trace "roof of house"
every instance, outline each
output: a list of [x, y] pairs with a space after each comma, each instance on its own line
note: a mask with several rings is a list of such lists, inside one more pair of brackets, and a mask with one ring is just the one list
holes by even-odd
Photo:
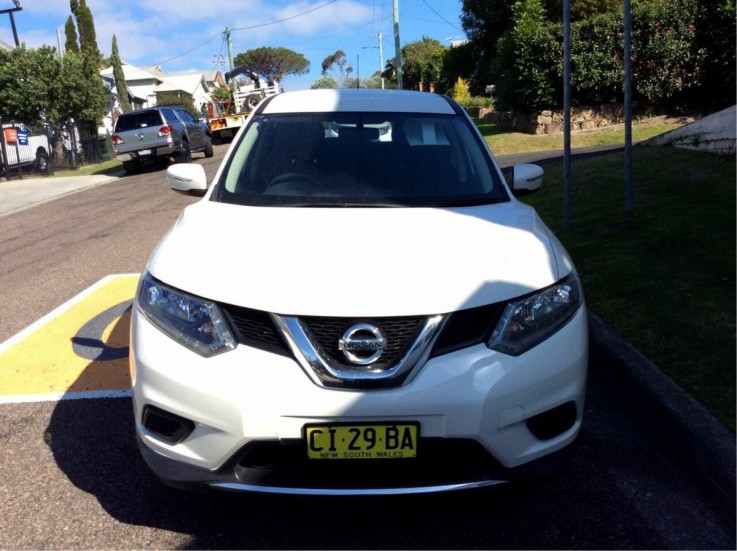
[[205, 92], [208, 88], [204, 73], [176, 73], [172, 74], [165, 74], [161, 77], [163, 82], [157, 85], [156, 92], [173, 91], [184, 91], [191, 95], [197, 90], [198, 86], [202, 86]]
[[[208, 73], [198, 72], [176, 73], [166, 73], [158, 68], [139, 68], [130, 64], [123, 62], [122, 67], [126, 83], [130, 85], [137, 81], [153, 81], [156, 92], [179, 91], [184, 91], [192, 96], [200, 85], [206, 92], [208, 89]], [[108, 67], [99, 72], [103, 78], [113, 77], [113, 67]]]
[[[163, 77], [164, 73], [155, 69], [140, 68], [124, 62], [123, 61], [122, 66], [124, 76], [127, 83], [144, 80], [154, 80], [163, 81]], [[111, 66], [100, 71], [101, 76], [113, 76], [113, 67]]]

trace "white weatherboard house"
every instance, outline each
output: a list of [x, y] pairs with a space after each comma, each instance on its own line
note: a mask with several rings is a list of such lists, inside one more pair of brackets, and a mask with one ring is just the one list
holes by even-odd
[[[122, 66], [128, 90], [130, 102], [133, 109], [138, 109], [155, 106], [157, 102], [157, 93], [179, 93], [191, 99], [198, 108], [209, 103], [212, 90], [224, 81], [219, 71], [203, 72], [167, 73], [157, 68], [153, 69], [139, 68], [124, 62]], [[100, 128], [100, 133], [112, 133], [113, 123], [113, 113], [120, 108], [117, 98], [117, 91], [114, 84], [113, 67], [108, 67], [100, 72], [101, 76], [107, 81], [112, 83], [111, 91], [115, 98], [111, 103], [109, 112], [104, 118], [104, 128]]]

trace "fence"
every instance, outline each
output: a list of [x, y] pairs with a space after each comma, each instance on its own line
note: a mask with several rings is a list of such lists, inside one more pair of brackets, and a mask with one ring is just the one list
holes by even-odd
[[0, 119], [0, 173], [7, 180], [14, 178], [21, 178], [25, 175], [49, 175], [53, 169], [53, 158], [52, 141], [47, 133], [41, 132], [34, 132], [21, 123], [14, 121], [5, 122]]

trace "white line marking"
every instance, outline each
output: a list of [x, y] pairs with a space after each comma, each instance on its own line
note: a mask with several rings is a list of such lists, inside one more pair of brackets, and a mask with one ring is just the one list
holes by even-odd
[[96, 399], [105, 398], [130, 398], [132, 395], [132, 389], [124, 390], [83, 391], [74, 392], [24, 395], [4, 396], [0, 396], [0, 405], [5, 404], [27, 403], [40, 402], [49, 402], [67, 400]]
[[[140, 273], [132, 273], [128, 274], [114, 274], [106, 276], [74, 297], [64, 303], [0, 345], [0, 353], [4, 352], [76, 304], [90, 295], [113, 279], [121, 277], [140, 277]], [[132, 389], [118, 390], [86, 391], [23, 395], [0, 396], [0, 404], [26, 403], [84, 399], [115, 398], [127, 398], [132, 396]]]
[[4, 352], [43, 326], [57, 317], [62, 313], [93, 293], [113, 279], [121, 277], [140, 277], [140, 274], [118, 274], [108, 275], [52, 311], [1, 344], [0, 345], [0, 353]]

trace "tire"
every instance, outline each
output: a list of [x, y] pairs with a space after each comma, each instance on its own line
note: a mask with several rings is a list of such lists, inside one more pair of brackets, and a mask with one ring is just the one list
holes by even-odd
[[205, 138], [205, 146], [204, 153], [206, 158], [210, 158], [214, 156], [213, 144], [211, 139], [208, 135]]
[[248, 108], [252, 110], [253, 109], [261, 102], [263, 98], [260, 94], [251, 94], [246, 97], [245, 103]]
[[51, 173], [51, 167], [49, 157], [47, 152], [43, 149], [39, 149], [36, 154], [34, 166], [35, 171], [40, 174], [47, 175]]
[[176, 160], [179, 163], [192, 163], [192, 155], [191, 150], [189, 144], [186, 140], [183, 140], [181, 150]]
[[128, 174], [130, 174], [134, 173], [138, 171], [140, 167], [139, 163], [138, 163], [134, 161], [123, 161], [123, 167], [124, 171]]

